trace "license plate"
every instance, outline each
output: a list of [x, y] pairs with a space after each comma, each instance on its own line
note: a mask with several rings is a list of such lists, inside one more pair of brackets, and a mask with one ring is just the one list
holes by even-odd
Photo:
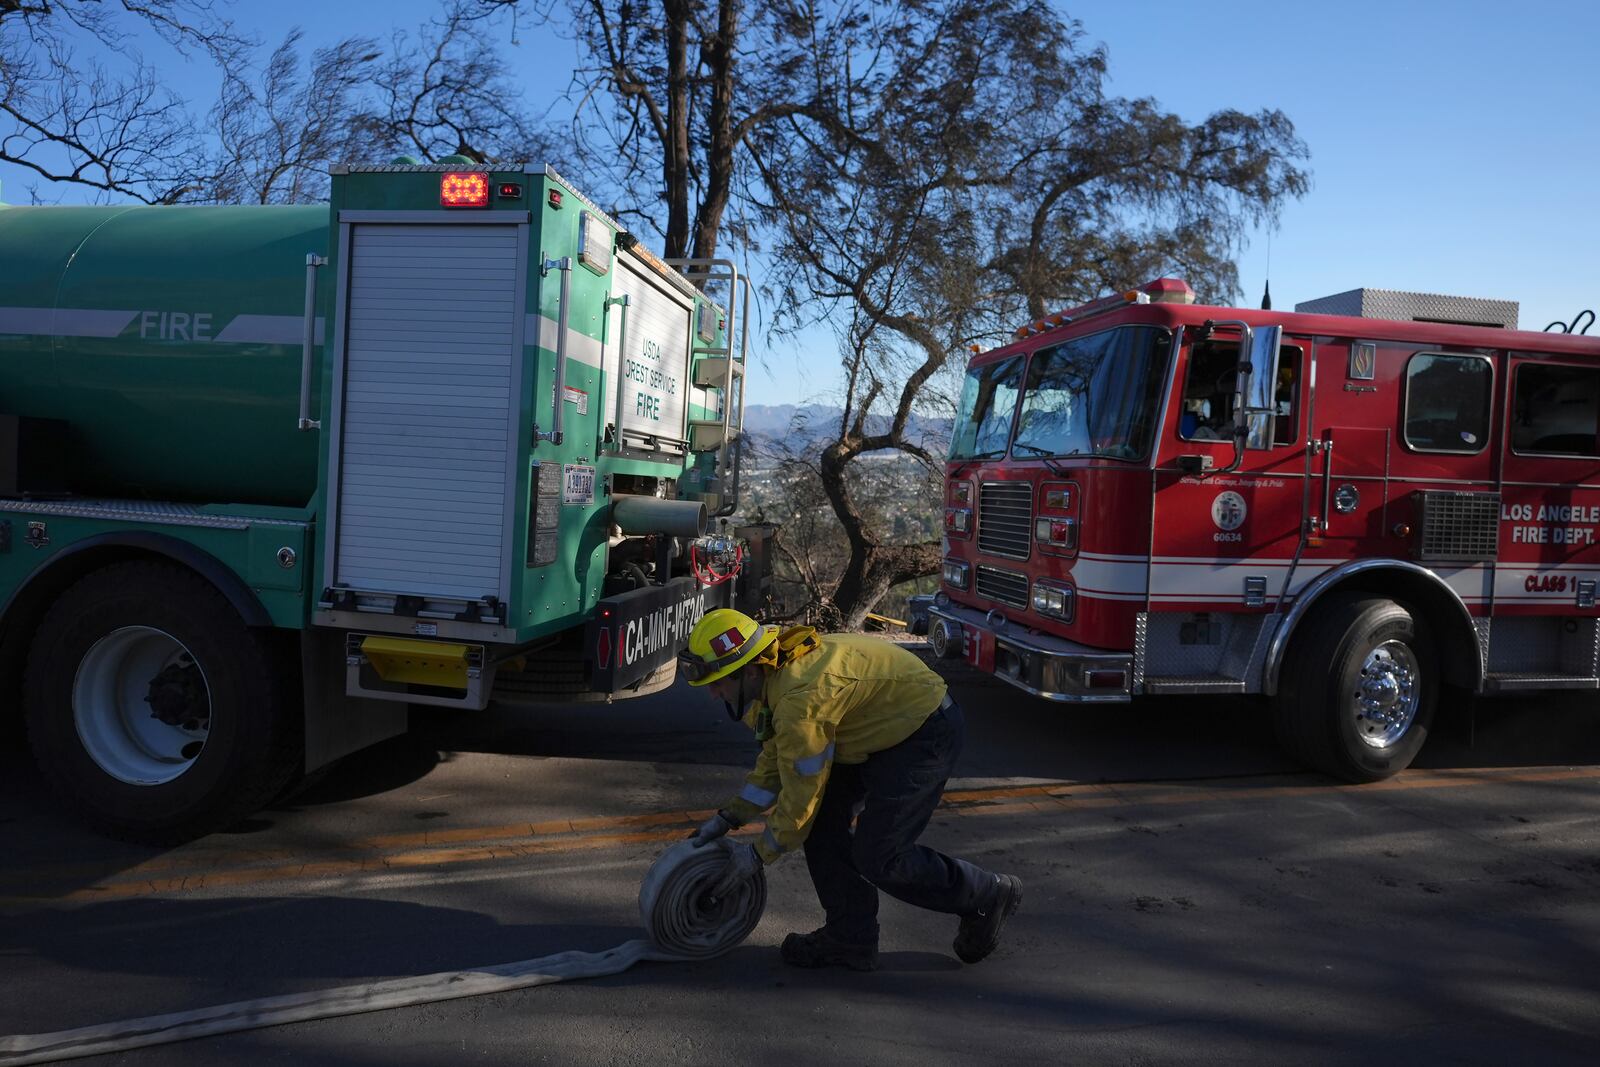
[[564, 504], [592, 504], [594, 499], [594, 480], [595, 468], [591, 466], [573, 465], [563, 465], [564, 483], [562, 500]]
[[601, 600], [589, 629], [589, 645], [595, 691], [614, 692], [641, 679], [676, 656], [687, 644], [690, 631], [707, 611], [727, 605], [728, 584], [706, 588], [690, 577], [679, 577], [664, 586], [651, 586]]

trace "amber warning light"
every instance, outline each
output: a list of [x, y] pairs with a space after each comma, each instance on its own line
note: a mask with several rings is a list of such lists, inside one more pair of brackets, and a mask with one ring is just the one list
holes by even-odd
[[443, 207], [487, 207], [489, 202], [489, 179], [485, 172], [446, 172], [441, 176], [440, 189], [440, 202]]

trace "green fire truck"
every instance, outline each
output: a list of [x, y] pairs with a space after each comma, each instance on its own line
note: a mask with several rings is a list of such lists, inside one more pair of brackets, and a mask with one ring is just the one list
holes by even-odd
[[440, 163], [334, 167], [329, 205], [228, 207], [0, 207], [0, 676], [43, 776], [97, 829], [137, 841], [170, 842], [224, 827], [270, 803], [303, 774], [405, 729], [410, 704], [482, 709], [490, 702], [605, 701], [664, 689], [693, 622], [715, 605], [759, 608], [769, 583], [770, 529], [727, 526], [736, 507], [750, 285], [730, 260], [664, 263], [548, 166], [491, 168], [450, 157]]

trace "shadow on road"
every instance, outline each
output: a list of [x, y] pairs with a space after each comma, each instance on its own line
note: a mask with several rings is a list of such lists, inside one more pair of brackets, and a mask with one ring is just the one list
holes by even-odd
[[1582, 765], [1600, 764], [1600, 693], [1571, 692], [1524, 697], [1481, 698], [1443, 711], [1415, 766], [1429, 769], [1495, 767]]
[[[971, 672], [950, 672], [951, 693], [965, 708], [969, 736], [957, 774], [964, 777], [1121, 781], [1237, 777], [1304, 771], [1278, 750], [1265, 702], [1247, 697], [1172, 697], [1141, 699], [1126, 705], [1070, 706], [1051, 703]], [[413, 708], [410, 742], [439, 753], [484, 752], [506, 755], [748, 767], [757, 751], [749, 731], [728, 720], [714, 699], [681, 683], [659, 695], [608, 705], [515, 708], [496, 706], [470, 717], [433, 709]], [[1427, 769], [1600, 764], [1600, 696], [1575, 693], [1530, 699], [1482, 699], [1442, 710], [1416, 766]]]
[[570, 951], [604, 951], [642, 934], [638, 928], [594, 923], [594, 909], [562, 899], [561, 894], [530, 895], [525, 907], [511, 906], [516, 913], [539, 917], [539, 923], [506, 924], [478, 911], [366, 897], [245, 897], [226, 900], [131, 899], [30, 913], [25, 921], [0, 920], [7, 953], [32, 960], [34, 968], [68, 968], [82, 973], [171, 978], [170, 986], [144, 984], [130, 988], [166, 990], [157, 1003], [117, 998], [117, 983], [100, 982], [82, 998], [54, 1004], [32, 1003], [24, 1018], [14, 1006], [0, 1005], [0, 1033], [41, 1032], [137, 1016], [265, 997], [370, 979], [484, 967]]
[[[969, 739], [956, 775], [966, 780], [1021, 779], [1085, 782], [1244, 778], [1303, 772], [1278, 751], [1263, 703], [1249, 698], [1161, 698], [1121, 706], [1069, 707], [1038, 700], [994, 680], [958, 668], [949, 672], [952, 693], [965, 708]], [[728, 719], [718, 701], [681, 683], [662, 693], [612, 704], [491, 708], [481, 714], [414, 707], [409, 733], [345, 758], [292, 795], [227, 833], [247, 847], [250, 835], [295, 821], [296, 813], [389, 793], [412, 785], [464, 752], [542, 759], [572, 759], [726, 767], [730, 787], [753, 761], [757, 750], [749, 731]], [[1427, 770], [1600, 764], [1600, 718], [1595, 694], [1574, 693], [1532, 698], [1475, 701], [1470, 708], [1446, 708], [1416, 765]], [[33, 864], [73, 872], [69, 882], [83, 886], [161, 856], [164, 850], [103, 841], [80, 828], [59, 806], [17, 745], [0, 750], [0, 841], [13, 875], [0, 870], [0, 897], [27, 892], [17, 881]]]

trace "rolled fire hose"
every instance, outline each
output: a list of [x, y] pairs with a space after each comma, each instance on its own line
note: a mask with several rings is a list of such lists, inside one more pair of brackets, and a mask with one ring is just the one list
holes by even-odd
[[518, 962], [298, 993], [42, 1034], [0, 1037], [0, 1066], [52, 1062], [289, 1023], [343, 1016], [620, 973], [643, 960], [671, 962], [709, 959], [730, 951], [754, 931], [767, 903], [765, 876], [759, 871], [736, 892], [712, 903], [706, 891], [725, 872], [730, 844], [723, 839], [696, 849], [688, 840], [672, 846], [654, 862], [640, 886], [639, 907], [647, 938], [633, 939], [603, 953], [572, 951]]

